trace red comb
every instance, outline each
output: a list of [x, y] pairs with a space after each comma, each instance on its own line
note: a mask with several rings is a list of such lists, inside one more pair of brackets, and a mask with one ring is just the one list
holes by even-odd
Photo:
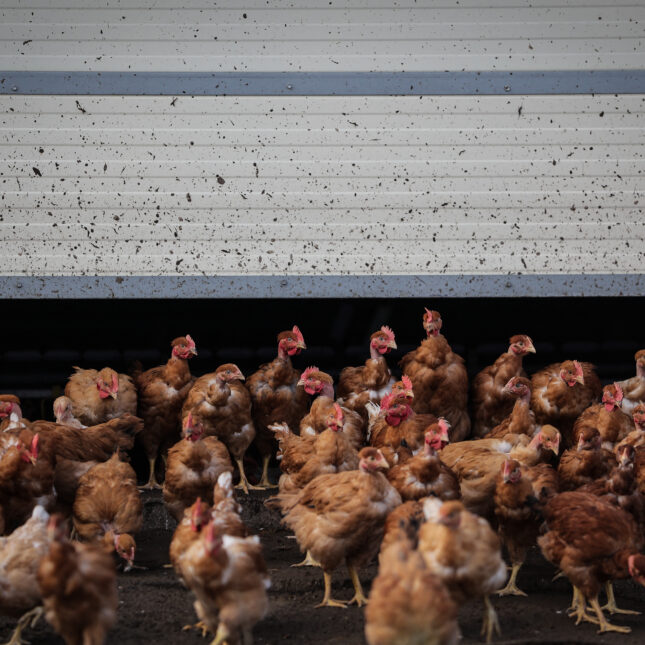
[[334, 403], [335, 417], [337, 422], [342, 423], [344, 419], [344, 415], [342, 410], [339, 404], [338, 403]]
[[193, 348], [195, 347], [195, 343], [190, 335], [186, 335], [187, 345], [188, 348]]
[[380, 403], [381, 410], [385, 410], [389, 409], [390, 405], [391, 405], [394, 398], [394, 393], [389, 393], [383, 397]]
[[184, 427], [191, 428], [189, 427], [193, 427], [193, 422], [192, 413], [189, 412], [184, 422]]
[[298, 327], [294, 325], [292, 332], [296, 337], [297, 340], [304, 343], [304, 338]]
[[320, 371], [318, 367], [314, 366], [309, 366], [311, 367], [307, 367], [302, 373], [301, 376], [301, 380], [305, 380], [310, 377], [313, 373], [318, 372]]
[[442, 417], [438, 420], [438, 424], [441, 430], [447, 433], [450, 428], [450, 425], [448, 421]]
[[405, 388], [411, 390], [414, 388], [410, 379], [407, 375], [403, 375], [402, 378], [402, 382]]
[[583, 369], [580, 363], [576, 360], [573, 361], [576, 371], [577, 375], [582, 375], [583, 373]]
[[425, 311], [424, 318], [426, 318], [428, 322], [432, 322], [433, 320], [433, 316], [432, 311], [425, 307]]
[[116, 373], [113, 373], [112, 380], [112, 391], [117, 392], [118, 390], [118, 377]]
[[390, 327], [386, 325], [385, 325], [381, 327], [381, 332], [383, 332], [390, 341], [396, 340], [395, 339], [395, 335], [394, 333]]
[[623, 390], [622, 390], [621, 386], [617, 383], [614, 384], [616, 391], [615, 400], [619, 402], [623, 400], [624, 396]]

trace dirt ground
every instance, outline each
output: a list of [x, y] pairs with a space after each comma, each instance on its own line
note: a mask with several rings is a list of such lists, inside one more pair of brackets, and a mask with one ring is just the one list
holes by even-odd
[[[322, 599], [322, 576], [319, 569], [289, 567], [302, 558], [295, 541], [279, 524], [279, 516], [262, 505], [267, 493], [252, 491], [249, 497], [241, 495], [245, 520], [252, 530], [260, 535], [272, 581], [269, 615], [254, 629], [255, 645], [328, 643], [341, 645], [357, 645], [365, 643], [363, 634], [364, 610], [353, 607], [344, 610], [333, 608], [315, 609], [314, 605]], [[172, 569], [164, 568], [172, 532], [170, 528], [147, 528], [139, 535], [137, 564], [143, 568], [119, 574], [119, 609], [118, 622], [109, 634], [107, 642], [113, 645], [133, 645], [143, 643], [190, 645], [209, 642], [194, 631], [182, 631], [182, 626], [196, 621], [190, 592], [180, 585]], [[571, 587], [564, 578], [551, 583], [554, 571], [535, 549], [520, 574], [518, 585], [529, 594], [527, 598], [511, 597], [494, 599], [502, 629], [502, 636], [495, 639], [497, 644], [590, 644], [645, 643], [645, 616], [614, 616], [614, 623], [633, 627], [630, 635], [597, 635], [595, 626], [587, 624], [576, 627], [564, 612], [571, 599]], [[471, 601], [462, 608], [459, 619], [464, 645], [479, 643], [482, 609], [481, 603]], [[645, 610], [645, 590], [629, 581], [621, 581], [615, 586], [618, 605], [628, 609]], [[58, 644], [63, 642], [43, 620], [37, 627], [23, 634], [32, 645]], [[347, 572], [339, 570], [334, 579], [335, 596], [350, 599], [352, 590]], [[371, 581], [376, 574], [376, 566], [372, 563], [361, 575], [367, 593]], [[0, 638], [8, 640], [11, 630], [11, 620], [0, 617]], [[146, 495], [148, 502], [158, 505], [159, 494]], [[164, 525], [158, 518], [145, 524]]]

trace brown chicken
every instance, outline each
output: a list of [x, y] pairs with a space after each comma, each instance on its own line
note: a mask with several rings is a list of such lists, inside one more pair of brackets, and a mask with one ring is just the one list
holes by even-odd
[[414, 550], [406, 541], [393, 544], [381, 555], [378, 575], [372, 584], [368, 604], [365, 611], [365, 634], [368, 645], [457, 645], [460, 636], [457, 621], [457, 605], [438, 576], [432, 573], [419, 552]]
[[[396, 452], [402, 444], [414, 453], [422, 449], [424, 445], [426, 431], [429, 426], [439, 421], [433, 414], [416, 414], [404, 396], [396, 398], [392, 393], [382, 398], [380, 411], [378, 417], [373, 423], [370, 431], [369, 444], [377, 448], [390, 448]], [[446, 430], [450, 432], [451, 441], [452, 435], [450, 425], [444, 420]]]
[[400, 494], [403, 501], [418, 500], [427, 496], [434, 496], [445, 501], [453, 499], [459, 499], [460, 494], [458, 477], [440, 461], [438, 454], [448, 442], [447, 423], [441, 418], [436, 424], [432, 424], [426, 431], [423, 451], [402, 463], [391, 467], [387, 472], [387, 478]]
[[242, 507], [235, 499], [232, 481], [232, 476], [230, 472], [224, 472], [219, 477], [216, 483], [213, 493], [213, 504], [211, 512], [211, 516], [217, 533], [221, 535], [229, 535], [237, 537], [246, 537], [248, 534], [248, 530], [241, 518]]
[[50, 451], [41, 452], [41, 441], [39, 436], [26, 429], [0, 433], [0, 535], [8, 534], [12, 532], [29, 518], [35, 506], [39, 505], [49, 508], [53, 505], [54, 499], [53, 485], [54, 481], [54, 459]]
[[496, 483], [494, 501], [499, 535], [508, 552], [512, 566], [511, 575], [505, 587], [498, 591], [499, 595], [527, 595], [516, 585], [517, 576], [529, 549], [535, 545], [542, 521], [539, 509], [541, 505], [558, 491], [558, 474], [549, 464], [539, 464], [533, 467], [522, 467], [519, 462], [508, 458], [504, 463]]
[[486, 607], [481, 634], [486, 636], [486, 641], [490, 643], [494, 631], [501, 632], [495, 610], [489, 599], [489, 595], [498, 590], [506, 579], [507, 573], [501, 554], [501, 545], [499, 539], [486, 520], [467, 511], [460, 501], [442, 502], [434, 498], [430, 498], [423, 503], [426, 522], [420, 527], [418, 548], [429, 570], [441, 580], [455, 601], [460, 604], [470, 598], [483, 598]]
[[359, 454], [359, 470], [332, 474], [321, 475], [313, 480], [300, 492], [296, 501], [282, 521], [294, 531], [301, 550], [308, 550], [323, 570], [325, 589], [324, 598], [319, 606], [345, 607], [347, 603], [331, 598], [331, 574], [344, 560], [347, 564], [356, 594], [349, 602], [362, 605], [366, 602], [356, 570], [371, 560], [378, 550], [383, 534], [385, 520], [389, 512], [401, 503], [400, 495], [388, 482], [382, 471], [388, 468], [387, 461], [376, 448], [363, 448]]
[[292, 367], [291, 357], [297, 355], [306, 348], [303, 335], [295, 325], [291, 331], [284, 331], [278, 334], [278, 355], [272, 362], [261, 365], [259, 369], [248, 378], [247, 385], [252, 400], [254, 424], [257, 432], [256, 443], [263, 460], [262, 476], [258, 487], [273, 487], [268, 478], [268, 468], [270, 460], [275, 451], [275, 441], [269, 426], [278, 423], [285, 423], [291, 428], [297, 428], [306, 412], [308, 405], [308, 397], [303, 387], [298, 385], [300, 378], [300, 372]]
[[[544, 513], [548, 531], [537, 540], [546, 559], [559, 568], [574, 586], [574, 597], [571, 610], [578, 623], [584, 620], [598, 624], [600, 633], [611, 631], [629, 633], [631, 628], [614, 625], [608, 622], [598, 601], [601, 586], [614, 580], [631, 577], [637, 582], [645, 585], [645, 556], [638, 555], [643, 546], [642, 536], [631, 516], [602, 498], [584, 492], [564, 492], [551, 499], [546, 505]], [[612, 588], [607, 586], [608, 600], [607, 609], [613, 613], [635, 613], [616, 608]], [[587, 602], [594, 611], [595, 617], [587, 614]]]
[[556, 428], [546, 425], [530, 440], [526, 435], [508, 435], [503, 439], [480, 439], [447, 445], [440, 453], [440, 458], [459, 478], [463, 504], [470, 511], [492, 520], [494, 512], [494, 494], [497, 478], [504, 462], [509, 457], [518, 461], [523, 465], [528, 466], [544, 463], [559, 452], [560, 436]]
[[124, 374], [119, 374], [108, 366], [99, 371], [92, 369], [83, 369], [74, 365], [75, 373], [70, 376], [65, 387], [65, 395], [71, 400], [73, 416], [83, 424], [88, 426], [102, 423], [127, 413], [133, 415], [137, 414], [137, 392], [135, 386], [130, 377]]
[[190, 335], [173, 339], [171, 343], [171, 355], [166, 364], [143, 372], [139, 369], [134, 370], [133, 377], [138, 393], [138, 410], [145, 423], [145, 429], [139, 438], [149, 462], [149, 479], [144, 488], [162, 488], [156, 479], [155, 466], [158, 455], [177, 441], [180, 433], [180, 412], [185, 399], [195, 380], [190, 371], [188, 360], [197, 354], [196, 345]]
[[185, 585], [183, 571], [184, 560], [183, 559], [190, 545], [199, 539], [200, 531], [211, 521], [211, 507], [198, 497], [191, 507], [185, 509], [182, 519], [178, 524], [174, 532], [169, 549], [169, 555], [171, 563], [180, 581]]
[[49, 551], [48, 528], [49, 515], [42, 506], [35, 506], [30, 518], [7, 537], [0, 538], [0, 612], [5, 615], [19, 619], [9, 644], [18, 645], [22, 644], [21, 633], [29, 625], [33, 626], [42, 614], [40, 590], [36, 576], [41, 558]]
[[183, 438], [168, 451], [166, 476], [163, 488], [163, 498], [168, 510], [178, 523], [182, 520], [185, 509], [193, 504], [199, 496], [209, 506], [213, 501], [213, 490], [221, 474], [225, 472], [232, 473], [233, 469], [227, 448], [217, 437], [204, 435], [204, 424], [190, 413], [183, 420]]
[[382, 326], [380, 330], [373, 333], [370, 338], [370, 358], [366, 360], [364, 366], [354, 367], [346, 367], [341, 371], [337, 391], [338, 398], [340, 403], [360, 414], [364, 421], [367, 421], [365, 406], [370, 401], [378, 404], [385, 395], [389, 393], [394, 382], [393, 378], [385, 358], [386, 354], [397, 348], [394, 332], [387, 326]]
[[8, 394], [2, 394], [0, 397], [0, 432], [3, 432], [14, 427], [20, 427], [20, 421], [23, 417], [19, 397]]
[[512, 377], [526, 377], [522, 364], [524, 356], [528, 353], [536, 353], [532, 340], [526, 335], [516, 335], [510, 338], [508, 351], [504, 353], [491, 365], [485, 368], [474, 377], [471, 390], [472, 394], [471, 398], [473, 418], [473, 434], [480, 437], [486, 435], [512, 413], [513, 403], [508, 397], [507, 385]]
[[453, 352], [445, 337], [440, 333], [442, 322], [440, 315], [437, 311], [431, 311], [426, 308], [423, 318], [423, 325], [428, 336], [417, 349], [405, 355], [399, 363], [403, 371], [412, 381], [415, 398], [412, 406], [416, 413], [429, 413], [446, 418], [452, 427], [451, 440], [457, 442], [466, 439], [470, 433], [470, 418], [468, 414], [468, 380], [463, 358]]
[[529, 437], [533, 437], [538, 428], [534, 415], [530, 408], [531, 392], [531, 384], [529, 380], [523, 377], [512, 377], [503, 389], [507, 396], [515, 398], [515, 402], [509, 415], [490, 431], [485, 438], [498, 438], [503, 439], [506, 434], [523, 434]]
[[80, 478], [79, 484], [73, 508], [73, 524], [78, 535], [83, 541], [100, 542], [109, 550], [113, 549], [126, 563], [126, 570], [132, 567], [135, 555], [136, 544], [132, 535], [140, 531], [143, 520], [143, 506], [137, 486], [136, 474], [130, 465], [120, 461], [116, 453], [111, 459], [92, 468]]
[[602, 388], [600, 381], [593, 368], [593, 364], [576, 361], [564, 361], [563, 363], [553, 364], [534, 374], [531, 379], [531, 406], [538, 424], [551, 424], [558, 428], [562, 436], [564, 447], [568, 448], [575, 444], [572, 433], [574, 422], [587, 407], [599, 399]]
[[577, 447], [563, 451], [558, 468], [559, 487], [561, 491], [571, 491], [600, 478], [605, 478], [616, 464], [613, 453], [602, 448], [600, 435], [596, 429], [591, 427], [584, 427], [579, 431]]
[[645, 446], [645, 404], [641, 403], [632, 409], [632, 413], [633, 427], [629, 434], [620, 442], [615, 446], [614, 451], [616, 452], [622, 445], [627, 444], [631, 445], [636, 448]]
[[404, 502], [398, 506], [388, 514], [385, 522], [384, 533], [380, 549], [380, 553], [384, 553], [390, 546], [403, 542], [407, 542], [411, 548], [416, 549], [418, 542], [418, 534], [421, 524], [425, 521], [425, 517], [423, 508], [426, 497], [419, 500], [412, 500]]
[[622, 408], [625, 413], [632, 414], [634, 407], [640, 403], [645, 401], [645, 349], [636, 352], [634, 357], [636, 362], [636, 376], [617, 383], [623, 391], [624, 397]]
[[211, 645], [221, 645], [225, 642], [229, 645], [252, 644], [252, 630], [254, 625], [267, 614], [268, 602], [266, 591], [270, 584], [259, 538], [255, 536], [243, 538], [226, 535], [219, 535], [212, 520], [201, 532], [198, 539], [192, 542], [182, 558], [184, 580], [196, 597], [194, 606], [198, 616], [208, 630], [216, 634]]
[[245, 377], [236, 365], [228, 363], [220, 366], [213, 373], [205, 374], [196, 380], [185, 401], [182, 410], [182, 424], [191, 415], [202, 423], [205, 435], [215, 437], [225, 445], [238, 467], [240, 479], [238, 486], [248, 494], [249, 488], [263, 488], [249, 485], [244, 469], [243, 458], [255, 435], [255, 428], [251, 413], [251, 399], [248, 391], [240, 381]]
[[41, 560], [37, 575], [47, 620], [68, 645], [103, 645], [108, 630], [115, 624], [118, 602], [115, 568], [112, 559], [105, 549], [93, 544], [84, 544], [68, 541], [61, 518], [54, 515], [49, 522], [50, 550]]
[[623, 401], [623, 392], [620, 386], [615, 383], [604, 387], [602, 401], [601, 403], [592, 405], [584, 410], [576, 420], [573, 427], [573, 439], [576, 443], [581, 429], [586, 426], [596, 428], [600, 435], [603, 447], [609, 450], [613, 450], [615, 444], [623, 440], [634, 429], [634, 423], [631, 417], [620, 409]]
[[54, 401], [53, 406], [53, 410], [56, 421], [56, 423], [77, 428], [82, 428], [86, 427], [77, 419], [73, 416], [73, 405], [71, 400], [65, 396], [59, 396]]
[[[327, 427], [327, 419], [334, 407], [334, 399], [333, 380], [331, 376], [321, 371], [317, 367], [313, 366], [304, 370], [297, 385], [302, 385], [306, 393], [313, 396], [318, 395], [313, 402], [309, 411], [300, 422], [300, 435], [312, 437], [324, 431]], [[342, 431], [350, 440], [354, 448], [358, 450], [362, 447], [365, 439], [364, 421], [360, 414], [346, 407], [341, 407], [344, 419]]]

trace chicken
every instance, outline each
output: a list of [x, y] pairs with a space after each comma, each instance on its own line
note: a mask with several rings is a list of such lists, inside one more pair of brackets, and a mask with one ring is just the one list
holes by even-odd
[[29, 624], [33, 626], [42, 613], [40, 592], [37, 579], [38, 566], [42, 557], [48, 552], [49, 546], [47, 527], [50, 514], [41, 506], [35, 506], [30, 518], [7, 537], [0, 539], [0, 613], [19, 619], [10, 643], [16, 645], [21, 644], [21, 633]]
[[[312, 437], [324, 431], [327, 427], [326, 423], [329, 415], [334, 409], [334, 401], [333, 378], [313, 365], [304, 370], [297, 385], [302, 385], [306, 393], [310, 395], [319, 395], [313, 402], [309, 411], [302, 419], [300, 423], [300, 435]], [[363, 418], [360, 414], [346, 407], [341, 407], [344, 419], [342, 431], [350, 440], [354, 448], [358, 450], [363, 446], [365, 435]]]
[[365, 422], [367, 421], [365, 409], [365, 405], [370, 401], [378, 404], [384, 396], [389, 393], [394, 381], [384, 355], [397, 348], [394, 332], [387, 326], [382, 326], [380, 330], [373, 333], [370, 338], [370, 358], [366, 360], [364, 366], [354, 367], [346, 367], [341, 371], [337, 391], [339, 402], [343, 405], [359, 413]]
[[615, 444], [621, 441], [633, 430], [634, 426], [632, 418], [620, 409], [623, 401], [623, 392], [620, 386], [615, 383], [604, 387], [602, 401], [601, 403], [592, 405], [584, 410], [576, 420], [573, 427], [573, 441], [578, 442], [578, 436], [582, 428], [586, 426], [596, 428], [600, 435], [603, 447], [609, 450], [613, 450]]
[[632, 418], [634, 426], [627, 436], [615, 446], [614, 450], [616, 453], [622, 445], [627, 444], [634, 446], [636, 448], [645, 446], [645, 403], [641, 403], [632, 408]]
[[205, 436], [203, 423], [189, 412], [183, 423], [184, 437], [168, 451], [166, 475], [163, 488], [163, 498], [168, 510], [177, 522], [181, 521], [186, 508], [192, 505], [199, 496], [209, 506], [213, 501], [213, 490], [220, 475], [225, 472], [232, 473], [233, 468], [226, 446], [214, 436]]
[[120, 461], [118, 455], [114, 454], [111, 459], [92, 468], [80, 478], [79, 484], [73, 508], [73, 521], [76, 532], [82, 540], [103, 543], [109, 550], [113, 549], [126, 562], [126, 570], [132, 567], [135, 555], [136, 544], [132, 535], [140, 531], [143, 520], [143, 506], [136, 483], [136, 474], [130, 465]]
[[170, 446], [179, 438], [180, 424], [180, 412], [185, 399], [195, 380], [189, 369], [188, 360], [197, 354], [196, 345], [190, 335], [173, 339], [171, 355], [166, 364], [141, 372], [138, 368], [133, 375], [138, 393], [138, 403], [139, 413], [145, 422], [145, 429], [139, 439], [145, 451], [149, 464], [149, 479], [144, 488], [162, 488], [156, 479], [155, 464], [160, 451]]
[[211, 507], [200, 498], [198, 497], [192, 505], [184, 510], [184, 514], [181, 520], [178, 524], [173, 534], [169, 549], [169, 557], [176, 574], [182, 583], [185, 585], [183, 569], [184, 563], [184, 558], [190, 545], [199, 539], [200, 532], [211, 520]]
[[82, 428], [86, 427], [77, 419], [73, 416], [73, 405], [71, 400], [65, 396], [60, 396], [55, 399], [53, 405], [53, 409], [56, 421], [56, 423], [77, 428]]
[[421, 525], [425, 520], [423, 505], [426, 498], [418, 500], [412, 500], [404, 502], [398, 506], [388, 514], [385, 522], [383, 538], [381, 544], [379, 558], [380, 561], [380, 554], [385, 553], [389, 547], [398, 543], [407, 542], [411, 548], [416, 549], [418, 542], [418, 532]]
[[217, 533], [221, 535], [229, 535], [237, 537], [247, 537], [249, 531], [241, 518], [242, 508], [235, 498], [232, 482], [232, 476], [230, 472], [223, 472], [218, 478], [213, 493], [213, 503], [211, 512], [211, 516]]
[[[602, 584], [631, 576], [637, 582], [645, 585], [645, 556], [638, 555], [643, 546], [642, 537], [632, 517], [624, 511], [599, 497], [584, 492], [564, 492], [551, 499], [545, 506], [544, 515], [548, 531], [537, 540], [545, 558], [559, 568], [574, 586], [574, 597], [571, 610], [577, 619], [576, 625], [583, 620], [598, 624], [600, 633], [611, 631], [626, 633], [632, 631], [627, 627], [617, 626], [608, 622], [598, 601], [598, 595]], [[607, 587], [609, 599], [607, 609], [613, 613], [634, 613], [616, 608], [611, 587]], [[587, 602], [595, 612], [595, 618], [587, 613]]]
[[590, 363], [574, 361], [565, 361], [562, 363], [549, 365], [532, 376], [531, 381], [531, 406], [538, 424], [551, 424], [558, 428], [562, 435], [564, 447], [568, 448], [575, 444], [572, 434], [573, 424], [580, 414], [590, 405], [599, 399], [602, 387], [599, 379]]
[[532, 437], [537, 431], [538, 427], [536, 423], [534, 415], [530, 408], [531, 390], [531, 384], [529, 380], [523, 377], [512, 377], [503, 389], [507, 395], [516, 399], [510, 415], [503, 420], [486, 435], [486, 438], [502, 438], [507, 434], [522, 434]]
[[502, 470], [497, 479], [494, 500], [499, 535], [508, 552], [512, 567], [511, 575], [504, 589], [498, 591], [499, 595], [526, 595], [516, 584], [517, 575], [525, 559], [529, 548], [535, 545], [542, 519], [539, 510], [539, 505], [558, 492], [558, 479], [556, 471], [547, 464], [540, 464], [534, 467], [523, 467], [514, 459], [507, 459], [502, 466]]
[[106, 634], [115, 622], [118, 603], [115, 568], [112, 559], [105, 549], [93, 544], [84, 544], [68, 541], [60, 517], [54, 516], [50, 519], [49, 530], [51, 544], [48, 552], [41, 560], [37, 575], [47, 620], [68, 645], [102, 645], [105, 641]]
[[440, 461], [438, 454], [448, 442], [447, 425], [444, 419], [430, 426], [426, 431], [423, 451], [404, 462], [390, 468], [387, 472], [387, 478], [400, 494], [403, 501], [417, 500], [427, 496], [434, 496], [445, 501], [460, 498], [459, 481], [454, 473]]
[[106, 367], [98, 371], [94, 369], [83, 369], [74, 365], [75, 373], [70, 376], [64, 392], [72, 403], [73, 416], [86, 426], [99, 424], [126, 414], [137, 415], [137, 392], [135, 386], [130, 377], [124, 374], [119, 374], [113, 369]]
[[220, 366], [212, 373], [205, 374], [196, 380], [185, 401], [182, 410], [182, 424], [191, 415], [202, 423], [205, 435], [215, 437], [225, 445], [238, 467], [240, 479], [238, 486], [248, 494], [249, 488], [263, 488], [249, 485], [244, 468], [243, 459], [246, 451], [255, 436], [255, 428], [251, 413], [251, 399], [248, 391], [240, 381], [245, 377], [236, 365], [228, 363]]
[[19, 422], [22, 418], [22, 414], [19, 397], [8, 394], [0, 395], [0, 432], [19, 426]]
[[414, 550], [404, 541], [393, 545], [381, 556], [378, 574], [373, 583], [365, 613], [365, 634], [368, 645], [457, 645], [459, 638], [459, 631], [457, 621], [457, 605], [438, 576], [432, 573], [420, 553]]
[[492, 519], [494, 511], [494, 494], [497, 477], [505, 460], [510, 457], [527, 466], [531, 466], [541, 463], [546, 463], [550, 454], [557, 455], [559, 451], [560, 435], [554, 427], [548, 425], [543, 427], [531, 440], [525, 435], [507, 435], [505, 439], [480, 439], [447, 445], [440, 453], [440, 458], [459, 478], [463, 505], [471, 512]]
[[424, 502], [425, 523], [420, 527], [418, 550], [422, 555], [428, 569], [440, 579], [449, 591], [454, 601], [460, 604], [469, 598], [483, 597], [486, 609], [481, 633], [486, 636], [486, 641], [490, 643], [494, 631], [501, 632], [494, 608], [490, 602], [489, 595], [500, 588], [507, 576], [506, 567], [501, 556], [501, 547], [499, 539], [486, 520], [467, 511], [459, 500], [444, 502], [431, 498]]
[[440, 333], [442, 322], [440, 315], [437, 311], [431, 311], [426, 308], [423, 318], [423, 324], [428, 336], [418, 348], [405, 355], [399, 363], [403, 371], [412, 381], [415, 398], [413, 404], [414, 411], [418, 413], [431, 413], [437, 416], [445, 417], [452, 427], [451, 441], [462, 441], [470, 435], [470, 420], [467, 408], [468, 386], [467, 374], [463, 358], [453, 352], [445, 337]]
[[198, 539], [192, 542], [182, 558], [185, 582], [196, 597], [195, 608], [197, 615], [209, 630], [216, 634], [211, 645], [220, 645], [225, 642], [229, 645], [252, 644], [252, 627], [267, 614], [268, 602], [266, 591], [270, 584], [259, 538], [255, 536], [243, 538], [218, 534], [212, 521], [202, 529]]
[[536, 353], [532, 340], [527, 335], [516, 335], [510, 338], [508, 351], [504, 353], [491, 365], [485, 368], [476, 375], [472, 383], [471, 389], [472, 395], [471, 399], [473, 419], [473, 434], [480, 437], [486, 435], [510, 415], [513, 405], [507, 396], [507, 385], [512, 377], [527, 377], [522, 367], [523, 357], [528, 353]]
[[54, 460], [50, 452], [42, 453], [40, 436], [27, 429], [0, 433], [0, 535], [11, 533], [30, 517], [35, 506], [39, 505], [50, 508], [54, 501], [53, 483], [54, 479]]
[[324, 598], [319, 606], [345, 607], [347, 603], [331, 598], [331, 574], [344, 560], [347, 564], [355, 591], [355, 596], [348, 602], [363, 605], [366, 601], [360, 584], [357, 569], [371, 560], [378, 550], [388, 513], [401, 503], [400, 495], [389, 483], [381, 471], [387, 470], [388, 464], [382, 454], [375, 448], [363, 448], [359, 453], [359, 470], [317, 476], [299, 493], [297, 499], [282, 521], [294, 531], [301, 550], [308, 550], [323, 569], [325, 588]]
[[[432, 414], [416, 414], [404, 396], [396, 398], [392, 393], [382, 398], [379, 418], [374, 421], [370, 433], [369, 441], [370, 445], [379, 448], [389, 447], [396, 452], [402, 444], [413, 453], [423, 449], [426, 429], [439, 420]], [[444, 420], [446, 431], [450, 430], [450, 425]]]
[[615, 459], [612, 453], [602, 448], [600, 435], [596, 429], [591, 427], [584, 427], [579, 431], [577, 447], [566, 450], [562, 454], [558, 468], [559, 487], [561, 491], [571, 491], [607, 475], [615, 465]]
[[[279, 483], [279, 504], [284, 511], [290, 508], [292, 499], [303, 488], [318, 475], [357, 470], [359, 462], [358, 454], [343, 431], [344, 416], [340, 404], [334, 403], [326, 419], [326, 430], [312, 438], [293, 437], [285, 424], [271, 426], [276, 434], [280, 444], [284, 443], [288, 461], [285, 464], [284, 453], [281, 467], [285, 468]], [[299, 449], [300, 455], [294, 454]]]
[[278, 334], [278, 355], [272, 362], [261, 365], [259, 369], [248, 378], [247, 385], [252, 400], [254, 424], [257, 432], [256, 443], [263, 460], [262, 476], [258, 487], [273, 487], [268, 478], [268, 466], [275, 449], [273, 434], [268, 428], [275, 423], [285, 423], [291, 428], [296, 428], [307, 411], [308, 397], [302, 386], [297, 386], [300, 379], [300, 372], [294, 369], [291, 362], [291, 357], [297, 355], [306, 348], [303, 335], [296, 325], [291, 331], [284, 331]]
[[645, 402], [645, 350], [638, 350], [634, 356], [636, 363], [636, 376], [617, 383], [624, 392], [624, 397], [622, 409], [628, 414], [632, 414], [634, 407], [641, 402]]

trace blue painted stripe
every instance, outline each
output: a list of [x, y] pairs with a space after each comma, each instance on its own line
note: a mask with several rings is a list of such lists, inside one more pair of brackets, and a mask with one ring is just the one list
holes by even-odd
[[411, 275], [365, 276], [131, 276], [124, 277], [58, 276], [27, 277], [0, 276], [0, 298], [8, 299], [133, 298], [141, 299], [160, 298], [302, 298], [383, 297], [383, 293], [394, 294], [399, 298], [424, 297], [544, 297], [645, 296], [645, 274], [592, 275], [575, 274], [571, 275]]
[[257, 95], [268, 96], [309, 95], [316, 96], [339, 95], [450, 95], [621, 94], [645, 93], [645, 70], [570, 70], [566, 71], [519, 71], [515, 72], [495, 71], [469, 72], [343, 72], [295, 73], [288, 72], [256, 73], [88, 72], [52, 72], [12, 71], [0, 72], [0, 94], [48, 95]]

